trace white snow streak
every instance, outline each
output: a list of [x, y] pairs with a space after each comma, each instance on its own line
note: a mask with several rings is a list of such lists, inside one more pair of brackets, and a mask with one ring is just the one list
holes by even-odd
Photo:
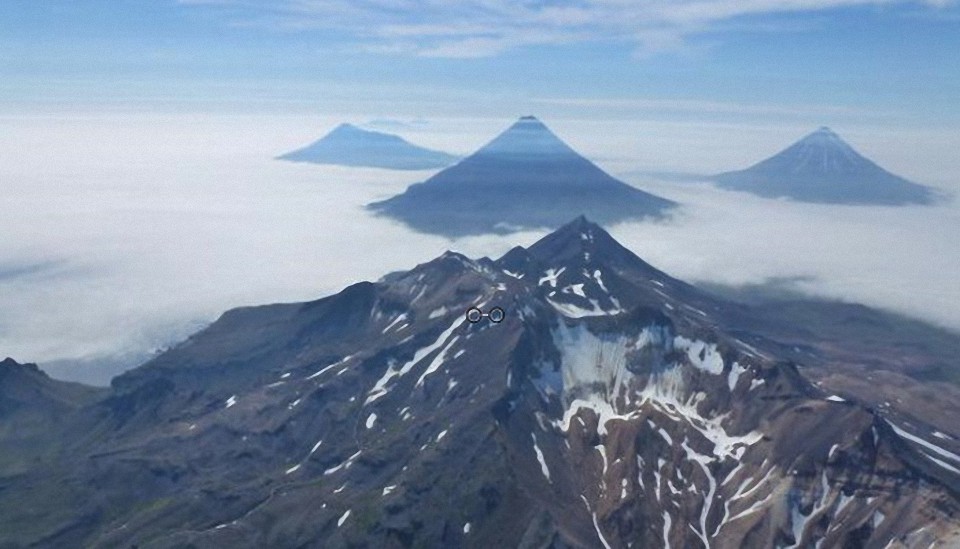
[[407, 313], [402, 313], [396, 317], [393, 321], [382, 330], [382, 334], [386, 334], [389, 331], [395, 326], [399, 324], [407, 319]]
[[898, 435], [917, 444], [921, 445], [925, 449], [931, 451], [941, 456], [956, 462], [960, 463], [960, 456], [957, 455], [929, 442], [917, 436], [911, 434], [900, 428], [892, 423], [888, 421], [887, 422]]
[[668, 445], [672, 446], [673, 445], [673, 441], [667, 431], [662, 428], [659, 428], [658, 431], [662, 438], [666, 441]]
[[687, 441], [685, 439], [681, 446], [685, 451], [689, 460], [694, 461], [698, 464], [708, 481], [709, 485], [708, 493], [703, 500], [700, 521], [700, 530], [695, 532], [700, 538], [706, 548], [709, 549], [710, 545], [707, 533], [706, 525], [707, 517], [712, 506], [713, 501], [717, 486], [716, 480], [710, 471], [707, 465], [716, 459], [711, 456], [705, 456], [700, 454], [687, 445]]
[[342, 469], [344, 470], [349, 468], [352, 464], [355, 459], [361, 455], [361, 451], [358, 451], [347, 459], [347, 460], [334, 467], [331, 468], [324, 471], [323, 475], [328, 476], [334, 474]]
[[589, 300], [592, 307], [587, 309], [570, 304], [558, 302], [549, 298], [545, 299], [555, 310], [564, 316], [570, 318], [580, 318], [598, 316], [609, 316], [619, 314], [625, 311], [618, 307], [608, 310], [602, 308], [599, 304], [598, 300], [594, 299]]
[[538, 286], [542, 286], [545, 283], [549, 284], [551, 287], [556, 288], [557, 284], [557, 280], [560, 275], [565, 271], [566, 267], [563, 267], [558, 271], [552, 268], [547, 270], [542, 277], [538, 280]]
[[415, 386], [417, 387], [421, 387], [426, 377], [436, 372], [446, 359], [446, 356], [452, 346], [458, 341], [460, 336], [458, 335], [452, 337], [448, 343], [444, 347], [434, 358], [419, 378]]
[[323, 368], [322, 369], [307, 377], [306, 379], [309, 380], [313, 379], [336, 367], [340, 366], [344, 364], [356, 355], [348, 355], [339, 361]]
[[609, 290], [606, 287], [601, 277], [601, 272], [599, 269], [594, 271], [593, 276], [596, 281], [600, 287], [603, 291], [609, 294]]
[[531, 432], [531, 436], [533, 441], [533, 447], [535, 451], [537, 459], [540, 465], [542, 473], [548, 482], [552, 482], [549, 470], [545, 461], [544, 456], [541, 450], [538, 445], [537, 439], [535, 434]]
[[960, 474], [960, 469], [957, 468], [939, 459], [929, 455], [926, 455], [926, 457], [938, 465], [956, 474]]
[[377, 381], [369, 393], [364, 405], [368, 405], [385, 395], [390, 390], [385, 386], [395, 377], [400, 377], [406, 375], [416, 364], [435, 351], [446, 342], [447, 338], [459, 327], [466, 321], [465, 317], [461, 317], [443, 332], [439, 336], [433, 343], [416, 351], [412, 359], [405, 364], [400, 369], [396, 369], [394, 363], [390, 362], [387, 370], [383, 376]]
[[735, 389], [738, 381], [741, 374], [745, 373], [748, 370], [742, 366], [738, 362], [734, 362], [731, 368], [731, 370], [728, 376], [728, 387], [731, 392]]
[[595, 512], [593, 512], [585, 496], [581, 494], [581, 498], [585, 505], [587, 509], [591, 514], [593, 522], [593, 524], [598, 535], [598, 537], [605, 549], [611, 549], [611, 547], [605, 538], [599, 527], [597, 516]]
[[664, 520], [663, 533], [664, 546], [666, 549], [670, 549], [671, 545], [669, 539], [669, 532], [671, 528], [672, 520], [670, 515], [668, 511], [664, 510], [662, 514]]

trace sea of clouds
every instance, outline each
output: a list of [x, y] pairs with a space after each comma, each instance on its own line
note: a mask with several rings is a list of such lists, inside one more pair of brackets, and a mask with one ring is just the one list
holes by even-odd
[[[174, 343], [236, 306], [317, 299], [360, 280], [376, 280], [387, 272], [409, 268], [451, 249], [473, 256], [498, 256], [515, 245], [530, 245], [547, 230], [453, 240], [411, 232], [395, 222], [371, 216], [362, 205], [395, 194], [432, 173], [330, 167], [277, 161], [272, 158], [313, 140], [346, 119], [328, 116], [146, 114], [114, 112], [64, 115], [12, 114], [0, 118], [0, 355], [41, 364], [57, 377], [101, 384], [155, 350]], [[716, 189], [706, 183], [662, 181], [634, 174], [624, 180], [685, 205], [667, 221], [630, 223], [609, 227], [614, 236], [652, 264], [681, 279], [733, 285], [762, 283], [772, 279], [800, 280], [798, 288], [812, 294], [869, 304], [915, 316], [960, 331], [960, 245], [960, 206], [955, 198], [940, 206], [899, 208], [823, 206], [764, 199]], [[813, 128], [628, 121], [545, 120], [561, 137], [616, 175], [651, 169], [706, 173], [740, 168], [778, 150]], [[960, 189], [955, 133], [913, 130], [892, 133], [867, 126], [838, 131], [891, 171], [957, 193]], [[420, 144], [465, 155], [511, 123], [507, 120], [443, 120], [395, 125], [398, 132]]]

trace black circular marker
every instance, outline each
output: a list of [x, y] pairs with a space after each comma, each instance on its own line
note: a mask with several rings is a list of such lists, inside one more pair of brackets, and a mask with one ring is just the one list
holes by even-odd
[[468, 321], [472, 323], [476, 323], [480, 321], [483, 316], [482, 312], [479, 308], [471, 307], [466, 313], [466, 317]]
[[505, 317], [505, 313], [503, 309], [499, 307], [493, 307], [488, 314], [490, 321], [495, 323], [499, 323], [503, 321]]

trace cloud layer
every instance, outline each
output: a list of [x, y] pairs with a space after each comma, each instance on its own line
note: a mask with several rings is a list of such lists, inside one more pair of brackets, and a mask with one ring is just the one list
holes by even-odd
[[[116, 114], [91, 116], [26, 116], [2, 118], [1, 123], [18, 131], [0, 133], [0, 235], [0, 355], [38, 362], [138, 355], [177, 340], [234, 306], [318, 298], [359, 280], [375, 280], [387, 272], [408, 268], [452, 249], [474, 256], [498, 256], [513, 246], [533, 243], [544, 231], [454, 240], [415, 234], [390, 221], [371, 217], [361, 205], [396, 193], [428, 174], [311, 166], [274, 161], [273, 156], [320, 136], [342, 119], [269, 116], [165, 116]], [[960, 209], [955, 202], [939, 208], [843, 208], [764, 200], [695, 184], [639, 182], [645, 189], [687, 204], [675, 220], [660, 224], [623, 224], [612, 228], [613, 234], [651, 263], [680, 278], [736, 284], [799, 276], [804, 290], [894, 309], [960, 329], [960, 291], [955, 278], [960, 262], [954, 236], [960, 233]], [[600, 161], [607, 169], [674, 168], [696, 171], [735, 167], [773, 151], [800, 128], [759, 128], [631, 122], [618, 125], [598, 122], [547, 120], [558, 134], [590, 157], [617, 150], [618, 158]], [[960, 168], [939, 134], [880, 132], [854, 127], [852, 141], [884, 165], [927, 183], [947, 182]], [[403, 134], [418, 144], [464, 152], [480, 146], [509, 120], [447, 120], [421, 124]], [[940, 143], [940, 148], [898, 152], [910, 134], [916, 143]], [[77, 372], [74, 378], [92, 379], [89, 372]]]

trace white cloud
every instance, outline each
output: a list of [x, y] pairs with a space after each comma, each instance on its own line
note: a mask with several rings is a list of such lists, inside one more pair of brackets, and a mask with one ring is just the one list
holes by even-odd
[[358, 2], [347, 0], [283, 0], [267, 3], [244, 0], [181, 0], [181, 4], [214, 6], [227, 10], [235, 24], [268, 26], [295, 31], [311, 29], [344, 32], [373, 51], [447, 57], [471, 57], [495, 55], [513, 48], [539, 44], [560, 44], [590, 40], [619, 41], [633, 44], [640, 55], [681, 48], [688, 37], [718, 28], [722, 23], [742, 18], [791, 13], [814, 13], [849, 7], [876, 5], [889, 6], [924, 6], [939, 10], [953, 3], [949, 0], [576, 0], [518, 2], [510, 0], [472, 0], [464, 1], [414, 0], [383, 2]]
[[[409, 268], [452, 248], [472, 256], [498, 256], [515, 245], [530, 245], [542, 232], [455, 240], [414, 234], [391, 221], [369, 217], [361, 205], [396, 193], [428, 174], [316, 167], [271, 160], [274, 156], [310, 141], [343, 120], [305, 116], [145, 115], [129, 114], [5, 117], [0, 122], [17, 131], [0, 132], [0, 188], [0, 312], [0, 355], [31, 361], [141, 353], [166, 344], [235, 306], [316, 299], [360, 280], [375, 280], [387, 272]], [[651, 263], [681, 278], [731, 283], [756, 282], [769, 277], [810, 276], [809, 290], [900, 310], [960, 329], [960, 297], [954, 274], [960, 271], [955, 235], [960, 233], [960, 207], [920, 208], [842, 208], [775, 202], [698, 186], [650, 184], [649, 189], [689, 205], [674, 223], [630, 224], [613, 227], [613, 234]], [[547, 119], [560, 136], [591, 157], [617, 150], [623, 167], [673, 167], [692, 170], [736, 167], [777, 149], [806, 129], [631, 121], [621, 123]], [[897, 132], [839, 128], [859, 148], [891, 169], [910, 175], [960, 173], [955, 142], [936, 132]], [[486, 141], [508, 120], [438, 120], [404, 132], [412, 141], [440, 149], [466, 152]]]
[[762, 199], [747, 194], [720, 190], [705, 184], [647, 184], [644, 188], [682, 202], [686, 206], [675, 221], [663, 224], [621, 224], [610, 231], [627, 246], [653, 264], [680, 279], [733, 285], [754, 284], [777, 279], [798, 281], [798, 289], [819, 296], [877, 306], [927, 320], [960, 331], [960, 285], [955, 284], [955, 273], [960, 271], [960, 253], [956, 252], [955, 235], [960, 229], [960, 206], [956, 202], [936, 207], [856, 207], [807, 204]]

